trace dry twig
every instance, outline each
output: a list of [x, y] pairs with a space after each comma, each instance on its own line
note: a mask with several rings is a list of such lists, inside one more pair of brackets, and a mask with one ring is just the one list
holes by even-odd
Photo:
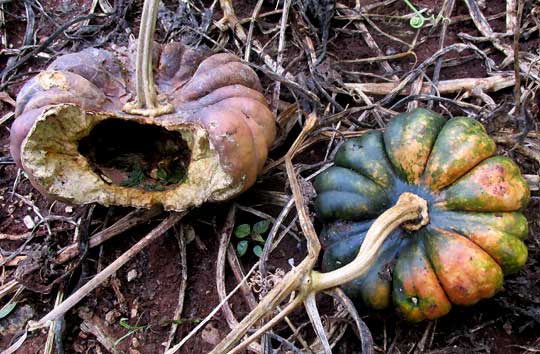
[[145, 248], [178, 222], [183, 217], [185, 213], [172, 213], [169, 217], [162, 222], [153, 230], [103, 270], [69, 297], [59, 306], [54, 309], [32, 326], [32, 329], [40, 328], [49, 322], [56, 319], [64, 314], [75, 305], [90, 292], [97, 287], [104, 281]]
[[186, 243], [188, 242], [186, 239], [184, 229], [184, 225], [180, 225], [179, 230], [175, 235], [178, 242], [179, 250], [179, 257], [181, 265], [181, 278], [180, 289], [179, 289], [177, 306], [174, 313], [171, 326], [169, 333], [168, 339], [166, 343], [164, 351], [167, 351], [173, 343], [178, 326], [183, 310], [185, 295], [187, 284], [188, 275], [187, 270], [187, 258]]

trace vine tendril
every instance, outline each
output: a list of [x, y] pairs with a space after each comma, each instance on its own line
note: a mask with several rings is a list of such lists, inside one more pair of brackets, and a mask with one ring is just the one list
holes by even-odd
[[416, 29], [422, 28], [424, 26], [426, 19], [418, 9], [408, 0], [403, 0], [408, 7], [417, 15], [413, 17], [412, 17], [409, 22], [410, 26]]

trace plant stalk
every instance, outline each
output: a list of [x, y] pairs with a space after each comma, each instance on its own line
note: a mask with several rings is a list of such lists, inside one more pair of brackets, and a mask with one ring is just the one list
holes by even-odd
[[[320, 273], [312, 270], [306, 275], [306, 269], [299, 270], [307, 266], [313, 269], [313, 263], [307, 263], [308, 257], [297, 267], [290, 271], [278, 286], [265, 296], [256, 308], [233, 330], [229, 336], [214, 348], [210, 354], [235, 354], [246, 348], [249, 344], [272, 327], [303, 302], [309, 307], [308, 313], [317, 321], [313, 307], [314, 295], [318, 292], [347, 283], [365, 274], [372, 265], [383, 242], [398, 226], [410, 230], [416, 230], [429, 223], [428, 207], [426, 201], [413, 193], [404, 192], [400, 197], [395, 206], [386, 211], [378, 217], [368, 231], [356, 258], [350, 263], [343, 267], [327, 273]], [[256, 319], [263, 317], [265, 312], [269, 312], [281, 301], [294, 290], [298, 291], [296, 296], [283, 310], [241, 343], [231, 350], [231, 346], [247, 331], [246, 326], [254, 324]], [[320, 331], [319, 325], [315, 323], [315, 328]], [[297, 276], [304, 274], [302, 280]]]
[[[311, 291], [317, 292], [344, 284], [353, 280], [365, 274], [370, 268], [376, 258], [378, 251], [387, 237], [398, 227], [403, 224], [403, 228], [416, 229], [428, 223], [429, 219], [427, 212], [427, 202], [423, 199], [412, 193], [405, 192], [400, 197], [395, 206], [389, 209], [379, 216], [368, 231], [358, 253], [353, 261], [342, 267], [333, 271], [325, 273], [312, 272], [311, 276], [312, 278]], [[419, 223], [411, 224], [406, 223], [412, 221], [421, 219]]]
[[159, 102], [154, 79], [152, 58], [153, 50], [153, 39], [157, 18], [159, 0], [145, 0], [142, 13], [137, 47], [136, 68], [136, 95], [135, 100], [126, 104], [123, 109], [127, 113], [153, 117], [173, 112], [174, 108], [171, 104]]

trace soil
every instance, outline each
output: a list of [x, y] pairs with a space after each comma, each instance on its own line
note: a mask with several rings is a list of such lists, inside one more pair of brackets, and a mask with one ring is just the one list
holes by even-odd
[[[522, 271], [505, 279], [504, 289], [493, 298], [469, 307], [454, 307], [450, 314], [436, 321], [411, 324], [403, 321], [392, 311], [374, 312], [359, 305], [359, 312], [373, 335], [376, 353], [540, 353], [540, 198], [536, 190], [526, 212], [531, 227], [528, 239], [529, 258]], [[80, 311], [87, 311], [103, 321], [119, 353], [146, 354], [162, 353], [177, 303], [182, 268], [174, 229], [151, 245], [86, 298], [66, 316], [63, 343], [65, 353], [107, 353], [94, 335], [83, 332]], [[39, 225], [33, 239], [25, 246], [23, 240], [0, 238], [0, 253], [6, 254], [21, 248], [20, 256], [26, 256], [34, 262], [19, 264], [18, 273], [31, 264], [39, 264], [41, 268], [24, 285], [37, 290], [66, 274], [49, 292], [25, 290], [18, 305], [29, 304], [34, 311], [35, 321], [52, 309], [60, 283], [68, 293], [131, 247], [162, 220], [162, 216], [121, 235], [90, 251], [82, 262], [63, 265], [51, 264], [49, 256], [73, 241], [74, 227], [67, 220], [85, 220], [89, 208], [47, 200], [34, 189], [24, 174], [20, 173], [9, 155], [9, 134], [10, 120], [0, 126], [0, 235], [23, 235], [30, 232], [24, 221], [38, 222], [40, 216], [57, 215], [66, 219], [49, 222], [53, 232], [50, 237], [44, 224]], [[252, 190], [230, 203], [204, 206], [191, 212], [183, 222], [193, 226], [197, 238], [187, 245], [187, 263], [188, 277], [185, 303], [175, 342], [190, 332], [219, 302], [215, 280], [219, 233], [232, 202], [276, 217], [282, 208], [265, 202], [261, 190], [290, 195], [284, 167], [280, 166], [261, 178]], [[4, 89], [13, 99], [23, 83], [40, 70], [55, 56], [93, 46], [125, 45], [130, 34], [137, 34], [142, 1], [114, 1], [120, 7], [113, 22], [102, 18], [94, 19], [87, 31], [74, 34], [55, 34], [56, 28], [68, 19], [88, 14], [92, 0], [43, 1], [43, 11], [32, 5], [36, 43], [42, 43], [53, 34], [56, 38], [38, 55], [33, 55], [20, 66]], [[360, 31], [353, 26], [351, 20], [335, 18], [331, 21], [326, 57], [318, 73], [321, 84], [341, 107], [355, 108], [364, 105], [349, 95], [333, 90], [335, 82], [380, 82], [391, 79], [378, 62], [356, 64], [342, 61], [377, 56], [375, 52], [367, 46]], [[197, 11], [177, 22], [180, 30], [168, 33], [158, 24], [157, 40], [185, 37], [212, 48], [216, 41], [233, 53], [241, 54], [229, 30], [222, 33], [210, 26], [206, 36], [215, 42], [197, 36], [204, 19]], [[283, 63], [304, 88], [319, 92], [307, 65], [304, 49], [292, 38], [299, 35], [298, 24], [304, 21], [295, 9], [290, 15]], [[380, 16], [398, 16], [410, 13], [403, 1], [395, 1], [389, 5], [370, 11], [370, 19], [382, 30], [409, 44], [417, 35], [406, 20]], [[446, 54], [441, 79], [486, 77], [488, 73], [483, 61], [468, 50]], [[392, 60], [393, 75], [402, 78], [416, 65], [423, 62], [439, 50], [440, 27], [431, 33], [428, 27], [421, 32], [414, 55]], [[207, 352], [230, 330], [223, 314], [218, 312], [202, 333], [195, 336], [178, 352], [198, 354]], [[9, 49], [22, 48], [27, 23], [24, 2], [9, 1], [0, 4], [5, 14]], [[288, 271], [291, 263], [298, 264], [305, 255], [305, 243], [287, 236], [269, 259], [268, 270], [275, 273], [278, 268]], [[445, 46], [463, 42], [461, 33], [476, 37], [481, 35], [469, 18], [465, 2], [457, 1], [446, 36]], [[264, 44], [272, 41], [264, 50], [273, 58], [277, 52], [277, 40], [272, 29], [279, 23], [281, 14], [265, 16], [255, 28], [253, 38]], [[124, 208], [96, 206], [89, 222], [88, 234], [93, 234], [130, 212]], [[539, 175], [540, 163], [509, 145], [501, 145], [498, 152], [515, 158], [524, 174]], [[490, 132], [515, 131], [523, 128], [522, 122], [495, 114], [486, 114], [483, 121]], [[329, 145], [320, 143], [301, 153], [296, 161], [298, 168], [308, 169], [324, 160]], [[367, 26], [385, 56], [407, 51], [406, 46]], [[505, 31], [505, 16], [495, 16], [505, 12], [505, 2], [490, 2], [482, 11], [487, 16], [494, 16], [489, 22], [496, 32]], [[300, 130], [298, 124], [289, 130], [283, 129], [280, 134], [287, 134], [269, 155], [271, 161], [282, 157]], [[360, 342], [349, 328], [335, 348], [334, 353], [361, 353]], [[45, 330], [32, 335], [16, 353], [43, 353], [47, 334]], [[282, 85], [278, 112], [298, 98], [303, 108], [313, 108], [315, 104]], [[358, 122], [359, 114], [352, 113], [348, 119], [362, 128], [380, 128], [390, 116], [383, 116], [382, 123], [372, 114]], [[233, 4], [238, 19], [250, 18], [258, 1], [235, 0]], [[521, 51], [537, 55], [540, 41], [537, 31], [519, 42]], [[248, 306], [241, 295], [236, 295], [229, 301], [238, 321], [248, 313]], [[437, 16], [443, 0], [415, 0], [415, 6]], [[235, 224], [254, 224], [262, 218], [243, 209], [238, 211]], [[505, 58], [486, 41], [478, 44], [498, 66]], [[268, 101], [272, 100], [275, 79], [259, 72]], [[491, 96], [501, 105], [513, 102], [513, 94], [511, 87]], [[17, 266], [0, 267], [0, 286], [14, 278]], [[0, 71], [16, 60], [12, 53], [0, 48]], [[333, 307], [328, 298], [321, 296], [321, 313], [332, 317]], [[318, 28], [302, 28], [313, 40], [317, 49], [321, 49]], [[248, 252], [241, 260], [244, 270], [250, 269], [257, 257]], [[12, 333], [0, 336], [0, 350], [5, 348], [17, 337]], [[282, 6], [275, 1], [264, 2], [260, 13], [264, 14]], [[307, 322], [307, 314], [299, 309], [291, 318], [297, 324]], [[0, 117], [14, 110], [0, 95]], [[435, 109], [448, 114], [462, 114], [451, 104], [444, 110], [436, 104]], [[174, 12], [178, 7], [178, 1], [166, 0], [165, 7]], [[230, 291], [237, 283], [227, 270], [227, 287]], [[304, 326], [301, 333], [308, 339], [315, 338], [309, 326]], [[290, 333], [284, 324], [274, 330], [286, 338]], [[537, 115], [532, 117], [532, 131], [538, 132], [540, 122]], [[222, 13], [218, 4], [212, 16], [213, 21], [220, 20]], [[328, 98], [319, 93], [323, 108], [332, 106]], [[251, 58], [255, 65], [262, 65], [262, 59], [252, 51]], [[196, 8], [208, 7], [212, 1], [198, 2]], [[357, 1], [347, 0], [343, 4], [352, 9]], [[433, 77], [432, 65], [426, 72], [427, 77]], [[476, 97], [467, 102], [483, 105]], [[296, 223], [292, 230], [302, 238]], [[366, 7], [379, 1], [363, 1]], [[233, 237], [232, 243], [235, 247], [238, 240]], [[9, 299], [2, 298], [0, 307]], [[502, 69], [512, 71], [511, 66]]]

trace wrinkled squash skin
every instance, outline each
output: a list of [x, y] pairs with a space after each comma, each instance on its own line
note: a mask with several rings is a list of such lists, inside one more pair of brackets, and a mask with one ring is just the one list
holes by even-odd
[[[245, 191], [253, 185], [262, 169], [276, 134], [275, 118], [269, 108], [256, 73], [236, 56], [226, 53], [212, 54], [200, 48], [191, 48], [176, 41], [162, 45], [153, 44], [155, 82], [160, 98], [173, 106], [173, 112], [148, 117], [126, 112], [123, 108], [137, 96], [136, 48], [132, 45], [107, 50], [92, 48], [58, 57], [47, 69], [25, 83], [17, 96], [16, 117], [11, 129], [10, 150], [17, 166], [24, 169], [34, 187], [49, 198], [75, 204], [96, 203], [147, 208], [160, 204], [167, 210], [184, 211], [207, 202], [217, 202], [227, 200]], [[187, 145], [189, 155], [185, 180], [166, 190], [148, 190], [112, 183], [100, 175], [78, 149], [80, 141], [89, 135], [97, 125], [110, 119], [163, 129], [181, 134]], [[119, 129], [118, 136], [126, 136], [126, 132]]]
[[373, 266], [367, 274], [343, 286], [348, 295], [375, 309], [387, 308], [392, 303], [407, 320], [417, 322], [426, 319], [435, 319], [448, 313], [452, 305], [470, 305], [492, 296], [502, 287], [503, 275], [517, 272], [527, 259], [527, 249], [523, 242], [528, 232], [527, 220], [520, 211], [526, 206], [530, 197], [528, 186], [515, 163], [507, 157], [495, 156], [496, 146], [481, 124], [470, 118], [462, 117], [448, 120], [428, 110], [419, 109], [396, 116], [390, 121], [385, 131], [371, 131], [358, 138], [346, 141], [337, 152], [335, 165], [318, 176], [314, 184], [318, 194], [315, 204], [318, 215], [326, 222], [320, 238], [324, 249], [323, 271], [331, 271], [341, 267], [354, 259], [369, 227], [375, 218], [394, 204], [403, 192], [412, 192], [428, 202], [430, 223], [418, 230], [410, 232], [402, 228], [396, 229], [384, 243]]

